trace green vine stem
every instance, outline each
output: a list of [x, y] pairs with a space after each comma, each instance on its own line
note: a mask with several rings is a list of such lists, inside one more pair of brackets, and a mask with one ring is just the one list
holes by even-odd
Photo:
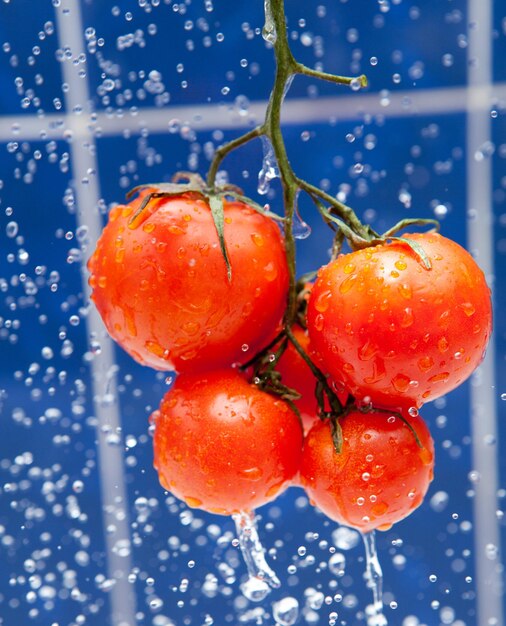
[[[344, 407], [328, 382], [327, 378], [312, 361], [297, 341], [292, 331], [292, 327], [300, 314], [298, 303], [295, 260], [296, 252], [294, 229], [295, 219], [299, 219], [297, 208], [297, 198], [300, 191], [305, 192], [313, 202], [323, 219], [335, 232], [332, 254], [332, 258], [337, 257], [345, 238], [353, 250], [400, 239], [394, 235], [401, 229], [412, 224], [421, 225], [434, 224], [434, 220], [403, 220], [381, 236], [369, 226], [362, 223], [352, 208], [341, 202], [336, 198], [296, 175], [290, 164], [281, 128], [281, 111], [284, 98], [295, 75], [302, 75], [342, 85], [347, 85], [356, 90], [367, 86], [366, 76], [343, 77], [312, 69], [294, 59], [288, 40], [284, 4], [284, 0], [264, 0], [265, 10], [265, 25], [262, 32], [263, 38], [273, 46], [276, 64], [275, 77], [263, 123], [216, 149], [207, 174], [206, 189], [208, 194], [223, 193], [216, 186], [216, 179], [220, 166], [229, 153], [256, 138], [265, 138], [270, 142], [276, 161], [283, 194], [284, 217], [278, 218], [283, 222], [286, 254], [289, 270], [290, 283], [281, 342], [274, 353], [269, 353], [275, 342], [253, 358], [247, 365], [255, 364], [255, 372], [261, 376], [261, 383], [291, 401], [293, 391], [283, 386], [273, 368], [286, 348], [286, 340], [290, 341], [303, 360], [307, 363], [316, 380], [316, 391], [321, 419], [331, 417], [333, 426], [333, 437], [337, 449], [341, 447], [340, 428], [337, 419], [350, 409], [349, 403]], [[430, 263], [420, 246], [408, 239], [401, 240], [413, 249], [428, 270]], [[325, 407], [324, 395], [326, 396], [330, 412]], [[267, 357], [270, 363], [265, 367]]]
[[352, 85], [358, 88], [366, 86], [367, 82], [365, 76], [353, 77], [343, 77], [311, 69], [294, 58], [288, 41], [284, 5], [284, 0], [265, 0], [265, 25], [263, 31], [264, 39], [273, 45], [276, 62], [276, 69], [274, 82], [266, 112], [264, 122], [241, 136], [221, 146], [216, 150], [207, 175], [207, 185], [212, 191], [215, 187], [217, 173], [222, 162], [229, 153], [253, 139], [264, 136], [270, 140], [278, 166], [283, 195], [285, 244], [290, 276], [289, 293], [285, 318], [285, 328], [289, 328], [296, 318], [297, 312], [295, 258], [295, 241], [293, 230], [296, 208], [297, 196], [300, 190], [306, 191], [318, 208], [322, 209], [322, 201], [329, 204], [333, 213], [338, 216], [349, 230], [345, 234], [353, 240], [356, 235], [360, 240], [369, 239], [367, 227], [363, 226], [353, 210], [326, 193], [296, 176], [289, 161], [281, 128], [281, 111], [284, 97], [295, 75], [303, 75], [343, 85]]

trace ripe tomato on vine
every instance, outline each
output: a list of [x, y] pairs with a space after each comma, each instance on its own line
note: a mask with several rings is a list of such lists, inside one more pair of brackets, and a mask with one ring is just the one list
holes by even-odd
[[193, 371], [219, 367], [246, 360], [266, 345], [280, 330], [288, 289], [288, 268], [280, 229], [273, 220], [242, 202], [223, 199], [223, 228], [230, 271], [229, 275], [209, 202], [201, 193], [189, 192], [151, 199], [140, 213], [136, 214], [148, 194], [157, 192], [156, 188], [148, 188], [129, 204], [117, 206], [110, 211], [108, 223], [88, 264], [93, 299], [112, 337], [140, 363], [161, 370]]
[[[409, 514], [422, 501], [433, 475], [434, 449], [426, 424], [407, 410], [448, 393], [470, 376], [481, 361], [491, 332], [491, 299], [484, 275], [470, 255], [454, 242], [434, 232], [398, 237], [404, 227], [435, 225], [434, 220], [405, 219], [381, 235], [334, 196], [297, 176], [290, 165], [280, 125], [283, 98], [296, 74], [359, 88], [368, 86], [365, 77], [340, 77], [307, 67], [294, 59], [288, 40], [283, 0], [267, 0], [265, 37], [273, 47], [278, 67], [264, 121], [233, 140], [216, 148], [205, 182], [193, 174], [177, 174], [176, 182], [186, 177], [188, 184], [155, 184], [137, 188], [139, 195], [129, 204], [116, 206], [89, 262], [91, 294], [111, 336], [140, 363], [162, 370], [175, 368], [180, 375], [155, 414], [155, 464], [163, 486], [191, 505], [226, 515], [250, 509], [268, 502], [285, 489], [299, 472], [304, 486], [315, 503], [334, 520], [367, 531], [388, 526]], [[284, 216], [274, 215], [231, 186], [216, 184], [223, 160], [234, 150], [260, 137], [275, 157], [283, 198]], [[297, 197], [303, 191], [335, 234], [331, 262], [319, 271], [307, 304], [307, 317], [298, 307], [294, 226], [297, 216]], [[307, 431], [303, 454], [300, 417]], [[345, 240], [352, 252], [339, 254]]]
[[[469, 253], [456, 243], [436, 233], [406, 235], [406, 244], [400, 240], [371, 247], [341, 256], [320, 270], [308, 302], [308, 329], [312, 347], [318, 355], [326, 372], [337, 382], [343, 385], [357, 398], [384, 407], [420, 407], [424, 403], [444, 395], [465, 381], [481, 362], [491, 333], [492, 315], [490, 292], [483, 273]], [[428, 267], [407, 242], [415, 242], [425, 252]]]
[[184, 374], [178, 377], [174, 386], [162, 400], [159, 410], [153, 413], [155, 466], [163, 486], [191, 506], [224, 515], [252, 510], [274, 499], [288, 487], [299, 469], [303, 437], [299, 420], [288, 404], [248, 383], [241, 374], [233, 370], [217, 370], [203, 374]]
[[402, 417], [372, 410], [367, 413], [353, 411], [338, 420], [342, 434], [342, 448], [338, 454], [335, 449], [332, 434], [332, 425], [330, 421], [315, 423], [305, 440], [300, 472], [301, 482], [314, 505], [318, 506], [328, 517], [338, 522], [366, 532], [376, 529], [385, 530], [408, 515], [421, 504], [433, 477], [434, 457], [434, 446], [428, 428], [420, 417], [407, 414]]

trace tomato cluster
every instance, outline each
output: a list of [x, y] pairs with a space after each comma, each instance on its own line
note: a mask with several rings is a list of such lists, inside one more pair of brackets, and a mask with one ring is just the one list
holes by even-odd
[[285, 318], [290, 280], [283, 237], [275, 221], [243, 201], [223, 199], [223, 234], [219, 233], [209, 200], [203, 193], [192, 192], [154, 197], [146, 203], [147, 188], [130, 204], [114, 208], [89, 264], [92, 297], [110, 334], [137, 362], [162, 370], [176, 369], [177, 381], [153, 414], [155, 463], [162, 485], [191, 506], [226, 515], [255, 508], [273, 499], [291, 484], [302, 484], [313, 503], [334, 520], [365, 531], [388, 528], [420, 505], [433, 475], [434, 449], [431, 436], [418, 411], [423, 403], [443, 395], [464, 381], [481, 361], [491, 330], [491, 297], [483, 274], [469, 254], [455, 243], [435, 233], [412, 235], [339, 256], [320, 270], [308, 296], [306, 325]]

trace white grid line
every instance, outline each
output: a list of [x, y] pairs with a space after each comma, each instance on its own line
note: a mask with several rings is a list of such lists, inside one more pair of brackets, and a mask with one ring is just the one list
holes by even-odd
[[[88, 335], [100, 339], [101, 353], [95, 356], [91, 364], [91, 377], [94, 406], [97, 419], [97, 441], [103, 524], [107, 551], [107, 576], [115, 582], [109, 593], [111, 626], [135, 626], [135, 594], [127, 578], [131, 570], [131, 537], [129, 519], [129, 505], [125, 477], [122, 447], [108, 444], [108, 433], [121, 433], [121, 425], [115, 375], [114, 347], [95, 308], [91, 308], [86, 320]], [[89, 129], [81, 129], [74, 113], [77, 107], [85, 107], [91, 99], [87, 81], [82, 79], [72, 61], [84, 52], [83, 29], [79, 3], [74, 0], [64, 0], [56, 8], [57, 30], [61, 49], [70, 48], [73, 57], [64, 61], [62, 69], [64, 80], [70, 86], [66, 96], [66, 107], [65, 126], [76, 134], [70, 145], [74, 184], [78, 208], [77, 217], [78, 225], [87, 225], [90, 242], [94, 246], [103, 227], [98, 207], [100, 197], [94, 137]], [[87, 299], [90, 291], [87, 282], [87, 271], [83, 268], [83, 291]]]
[[[476, 573], [477, 626], [503, 626], [503, 608], [500, 537], [497, 519], [498, 460], [497, 421], [495, 379], [495, 345], [492, 337], [484, 362], [471, 380], [470, 391], [470, 407], [473, 467], [480, 479], [473, 485], [475, 492], [473, 503], [474, 521], [474, 554]], [[468, 213], [467, 228], [468, 247], [475, 255], [477, 260], [490, 282], [494, 273], [493, 236], [492, 164], [490, 157], [479, 157], [483, 149], [491, 140], [491, 118], [489, 112], [475, 109], [473, 95], [476, 89], [480, 90], [485, 100], [489, 100], [493, 89], [492, 55], [492, 0], [469, 0], [468, 63], [468, 84], [470, 88], [467, 102], [466, 157], [466, 178]]]
[[[118, 110], [113, 112], [101, 110], [94, 112], [93, 118], [84, 112], [80, 114], [55, 114], [12, 116], [0, 116], [0, 141], [8, 141], [22, 138], [27, 140], [48, 139], [65, 139], [65, 132], [68, 128], [67, 119], [72, 119], [73, 138], [85, 135], [117, 136], [126, 131], [135, 134], [146, 131], [156, 133], [168, 133], [169, 120], [178, 120], [183, 123], [189, 123], [194, 130], [234, 129], [247, 127], [263, 119], [267, 101], [255, 101], [250, 103], [247, 115], [241, 115], [233, 105], [211, 104]], [[424, 90], [374, 93], [359, 93], [337, 97], [322, 97], [314, 100], [302, 99], [287, 99], [284, 104], [282, 118], [283, 124], [299, 124], [359, 119], [365, 115], [379, 115], [389, 118], [451, 114], [476, 111], [489, 111], [495, 106], [506, 106], [506, 82], [494, 84], [492, 91], [489, 86], [438, 88]]]
[[[298, 124], [359, 119], [366, 114], [391, 118], [463, 113], [468, 115], [467, 142], [467, 188], [469, 209], [477, 209], [478, 217], [468, 222], [468, 243], [487, 275], [492, 276], [494, 271], [491, 229], [491, 160], [477, 161], [474, 157], [476, 150], [490, 138], [489, 111], [496, 106], [501, 108], [506, 100], [506, 82], [491, 84], [491, 31], [489, 27], [491, 15], [491, 0], [470, 0], [470, 21], [480, 25], [469, 32], [469, 58], [480, 57], [480, 67], [469, 64], [468, 87], [437, 88], [424, 90], [357, 94], [315, 99], [287, 99], [283, 111], [283, 124]], [[65, 131], [72, 130], [71, 153], [79, 211], [78, 220], [88, 226], [91, 242], [97, 241], [102, 222], [96, 209], [100, 194], [97, 178], [87, 175], [88, 170], [96, 170], [96, 159], [89, 147], [94, 145], [96, 136], [118, 136], [125, 132], [136, 134], [146, 130], [153, 133], [166, 133], [170, 119], [177, 119], [198, 131], [241, 128], [262, 120], [267, 103], [262, 101], [251, 102], [247, 115], [242, 115], [231, 105], [197, 105], [117, 111], [97, 111], [92, 118], [88, 113], [71, 113], [75, 105], [83, 106], [91, 100], [86, 81], [78, 77], [70, 60], [63, 64], [64, 76], [70, 87], [66, 100], [67, 114], [0, 116], [0, 141], [65, 139]], [[497, 445], [492, 448], [484, 443], [486, 435], [497, 436], [494, 389], [494, 348], [491, 344], [479, 378], [475, 376], [471, 386], [471, 403], [474, 467], [486, 479], [475, 486], [476, 496], [474, 501], [476, 578], [478, 615], [477, 626], [503, 626], [499, 563], [487, 557], [486, 544], [493, 544], [500, 549], [498, 526], [495, 518], [497, 482]], [[106, 444], [106, 430], [121, 427], [117, 403], [105, 407], [101, 401], [106, 392], [114, 394], [114, 351], [112, 343], [105, 333], [98, 315], [93, 309], [88, 320], [88, 332], [101, 336], [102, 354], [93, 361], [92, 374], [96, 411], [100, 426], [97, 431], [105, 527], [112, 523], [116, 526], [116, 534], [107, 536], [109, 576], [118, 580], [111, 593], [112, 625], [135, 625], [134, 595], [125, 577], [131, 566], [129, 557], [117, 557], [117, 540], [130, 538], [125, 481], [121, 451]], [[83, 33], [79, 5], [71, 0], [64, 0], [56, 11], [60, 45], [70, 47], [75, 58], [83, 48]], [[87, 185], [79, 184], [83, 177], [91, 178]], [[118, 519], [118, 501], [123, 509]], [[84, 280], [84, 291], [89, 292]]]

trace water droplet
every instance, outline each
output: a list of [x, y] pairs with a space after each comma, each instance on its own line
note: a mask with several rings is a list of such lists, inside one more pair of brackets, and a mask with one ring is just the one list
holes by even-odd
[[275, 622], [281, 626], [292, 626], [297, 621], [299, 614], [299, 605], [297, 600], [292, 597], [288, 596], [273, 604], [272, 609]]
[[265, 551], [259, 540], [254, 513], [242, 512], [233, 516], [240, 547], [248, 572], [250, 579], [259, 579], [270, 587], [275, 588], [279, 588], [281, 583], [275, 573], [268, 564], [265, 557]]
[[350, 550], [354, 548], [359, 544], [360, 540], [360, 534], [355, 530], [343, 526], [338, 528], [332, 532], [332, 540], [334, 544], [338, 549], [343, 550]]
[[339, 289], [340, 293], [344, 295], [345, 294], [351, 290], [351, 289], [354, 285], [358, 277], [356, 274], [352, 274], [343, 280], [344, 281], [340, 284]]
[[430, 501], [430, 505], [432, 509], [436, 512], [441, 512], [445, 509], [448, 504], [449, 500], [449, 496], [447, 492], [442, 491], [438, 491], [431, 497]]
[[9, 238], [13, 238], [17, 236], [19, 229], [17, 222], [13, 221], [11, 221], [7, 223], [6, 228], [6, 233]]
[[448, 379], [450, 375], [448, 372], [441, 372], [429, 378], [429, 382], [433, 383], [440, 382], [446, 382]]
[[311, 228], [302, 218], [299, 212], [298, 205], [298, 198], [300, 191], [299, 189], [296, 195], [294, 203], [293, 212], [293, 217], [292, 228], [293, 236], [297, 239], [306, 239], [311, 233]]
[[460, 305], [466, 316], [469, 317], [473, 316], [475, 312], [475, 307], [472, 303], [468, 302], [465, 302]]
[[378, 559], [375, 541], [375, 531], [362, 534], [366, 555], [366, 569], [365, 576], [368, 587], [373, 591], [373, 603], [369, 609], [368, 626], [387, 626], [387, 621], [383, 613], [383, 595], [382, 588], [383, 576], [381, 566]]
[[270, 182], [274, 179], [279, 177], [279, 171], [273, 147], [269, 139], [264, 136], [261, 137], [263, 152], [263, 160], [261, 169], [258, 176], [258, 185], [257, 190], [260, 195], [264, 195], [267, 194], [270, 188]]
[[274, 21], [272, 13], [271, 4], [270, 0], [264, 0], [265, 21], [264, 25], [262, 29], [262, 36], [264, 40], [272, 45], [274, 45], [277, 39], [277, 35]]
[[250, 576], [240, 587], [241, 591], [245, 597], [249, 600], [253, 602], [259, 602], [263, 601], [265, 597], [269, 594], [271, 590], [268, 584], [263, 580], [254, 576]]
[[403, 374], [399, 373], [392, 380], [392, 384], [395, 389], [400, 393], [404, 393], [409, 390], [410, 378]]

